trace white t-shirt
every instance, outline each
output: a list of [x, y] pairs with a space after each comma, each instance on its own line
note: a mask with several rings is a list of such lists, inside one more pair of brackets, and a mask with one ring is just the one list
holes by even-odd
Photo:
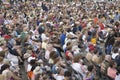
[[27, 68], [27, 72], [31, 71], [32, 66], [29, 64], [28, 64]]
[[119, 53], [114, 53], [113, 52], [112, 57], [114, 60], [118, 54], [119, 56]]
[[50, 52], [47, 50], [46, 49], [45, 55], [45, 59], [49, 60], [49, 58]]
[[82, 65], [79, 63], [74, 63], [71, 65], [74, 70], [79, 73], [84, 77], [85, 77], [85, 75], [82, 70]]
[[13, 54], [8, 53], [7, 58], [9, 61], [14, 62], [15, 62], [17, 65], [19, 61], [17, 56], [11, 55]]
[[41, 38], [43, 42], [45, 40], [49, 38], [45, 35], [47, 34], [42, 33]]

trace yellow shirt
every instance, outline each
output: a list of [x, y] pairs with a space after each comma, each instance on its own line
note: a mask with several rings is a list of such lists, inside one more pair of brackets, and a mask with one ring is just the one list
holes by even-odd
[[92, 44], [96, 44], [96, 38], [92, 38], [91, 41]]

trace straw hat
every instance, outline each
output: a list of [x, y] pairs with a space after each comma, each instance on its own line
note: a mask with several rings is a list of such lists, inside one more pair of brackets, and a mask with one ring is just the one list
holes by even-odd
[[25, 59], [30, 57], [32, 55], [29, 53], [25, 53], [24, 56]]
[[37, 66], [33, 71], [33, 72], [35, 75], [40, 74], [42, 73], [42, 69], [41, 71], [40, 66]]
[[36, 62], [39, 63], [43, 63], [43, 61], [44, 60], [40, 59]]

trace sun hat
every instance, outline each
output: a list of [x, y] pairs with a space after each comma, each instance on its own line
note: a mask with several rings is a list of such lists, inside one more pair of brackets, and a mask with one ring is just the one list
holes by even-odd
[[24, 56], [25, 59], [30, 57], [32, 55], [29, 53], [25, 53]]
[[40, 69], [40, 66], [37, 66], [33, 71], [33, 72], [35, 75], [40, 74], [42, 73], [42, 69]]
[[44, 60], [40, 59], [36, 62], [39, 63], [43, 63], [43, 61]]

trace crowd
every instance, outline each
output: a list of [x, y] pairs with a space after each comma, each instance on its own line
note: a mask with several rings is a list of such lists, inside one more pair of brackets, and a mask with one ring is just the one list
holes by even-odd
[[46, 1], [40, 0], [0, 0], [0, 58], [0, 80], [27, 80], [24, 78], [22, 78], [22, 74], [20, 72], [21, 68], [19, 67], [22, 66], [25, 68], [25, 72], [27, 76], [28, 80], [120, 80], [120, 5], [120, 1], [106, 2], [95, 2], [91, 0], [80, 0], [82, 1], [76, 0], [50, 0]]

